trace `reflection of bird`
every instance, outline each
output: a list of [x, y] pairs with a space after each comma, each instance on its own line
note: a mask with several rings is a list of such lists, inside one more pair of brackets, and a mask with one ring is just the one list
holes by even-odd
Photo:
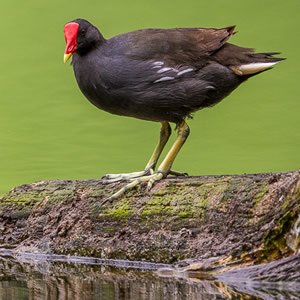
[[[103, 37], [99, 30], [87, 21], [82, 19], [77, 19], [65, 25], [64, 30], [66, 45], [64, 57], [65, 62], [73, 55], [72, 62], [77, 82], [83, 94], [97, 107], [111, 113], [126, 116], [152, 121], [161, 122], [160, 139], [148, 163], [143, 171], [125, 174], [112, 174], [104, 176], [108, 181], [129, 180], [127, 185], [110, 198], [115, 198], [141, 182], [147, 182], [149, 190], [154, 183], [170, 174], [177, 175], [181, 174], [170, 170], [175, 158], [189, 134], [189, 128], [185, 121], [194, 112], [200, 109], [214, 105], [228, 95], [243, 82], [250, 77], [269, 69], [283, 59], [273, 57], [274, 53], [254, 53], [253, 49], [239, 47], [226, 42], [234, 33], [234, 26], [220, 29], [206, 28], [146, 29], [123, 34], [107, 40]], [[160, 155], [171, 133], [169, 122], [175, 123], [177, 127], [177, 138], [172, 147], [156, 171], [154, 171]]]

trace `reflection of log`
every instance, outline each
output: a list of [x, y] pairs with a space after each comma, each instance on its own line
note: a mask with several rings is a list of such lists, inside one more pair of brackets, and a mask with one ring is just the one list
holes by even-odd
[[[44, 260], [36, 260], [33, 255], [25, 256], [17, 254], [18, 260], [13, 258], [9, 252], [0, 257], [0, 299], [72, 299], [76, 300], [89, 299], [147, 299], [151, 300], [164, 299], [169, 300], [178, 299], [253, 299], [250, 295], [269, 300], [278, 299], [299, 299], [300, 291], [300, 285], [286, 283], [277, 285], [258, 281], [254, 282], [245, 281], [245, 276], [229, 280], [230, 276], [215, 280], [211, 280], [182, 277], [178, 281], [174, 277], [169, 278], [156, 276], [156, 274], [143, 271], [118, 269], [106, 266], [95, 266], [65, 263], [50, 263]], [[222, 283], [219, 279], [224, 280], [227, 284]], [[0, 250], [0, 255], [4, 252]]]
[[175, 280], [172, 278], [160, 278], [148, 272], [140, 272], [129, 270], [116, 270], [109, 267], [70, 265], [62, 263], [50, 264], [46, 262], [29, 264], [16, 261], [10, 258], [4, 260], [0, 258], [0, 299], [47, 299], [51, 300], [64, 299], [72, 299], [76, 300], [89, 299], [147, 299], [151, 300], [164, 299], [170, 300], [177, 299], [202, 299], [202, 295], [207, 299], [224, 299], [223, 297], [230, 294], [237, 295], [237, 293], [230, 290], [220, 283], [209, 281], [197, 282], [197, 284], [181, 280]]
[[267, 281], [270, 282], [284, 282], [286, 283], [291, 282], [300, 284], [300, 254], [298, 254], [271, 262], [242, 268], [222, 273], [216, 277], [228, 283], [233, 284], [244, 282], [247, 282], [249, 285], [249, 281], [256, 282], [260, 281], [263, 282]]
[[[298, 219], [300, 212], [300, 171], [286, 173], [228, 176], [191, 177], [167, 179], [157, 184], [148, 195], [143, 189], [132, 191], [112, 204], [106, 203], [102, 207], [101, 203], [106, 197], [119, 188], [121, 184], [105, 184], [100, 180], [72, 181], [48, 181], [17, 187], [0, 200], [0, 243], [8, 247], [17, 247], [21, 250], [48, 252], [110, 258], [152, 261], [156, 262], [175, 263], [181, 260], [192, 258], [202, 262], [215, 256], [214, 265], [223, 266], [230, 269], [242, 266], [277, 260], [292, 255], [299, 247], [299, 223]], [[185, 261], [181, 266], [189, 265], [191, 261]]]

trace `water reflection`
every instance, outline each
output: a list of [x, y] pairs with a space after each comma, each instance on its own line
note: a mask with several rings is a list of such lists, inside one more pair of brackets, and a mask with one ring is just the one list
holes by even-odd
[[[0, 299], [4, 300], [23, 299], [68, 299], [81, 300], [90, 299], [141, 300], [145, 299], [154, 300], [164, 299], [168, 300], [201, 299], [229, 299], [228, 296], [233, 295], [233, 291], [229, 291], [220, 283], [216, 283], [208, 281], [204, 281], [197, 283], [189, 282], [183, 279], [161, 278], [148, 271], [119, 269], [103, 266], [92, 266], [61, 263], [20, 263], [10, 257], [2, 257], [0, 260]], [[234, 293], [237, 299], [246, 299], [239, 295]]]
[[[193, 280], [184, 278], [180, 279], [170, 278], [161, 278], [151, 271], [120, 269], [104, 266], [95, 266], [72, 264], [57, 262], [53, 263], [45, 262], [40, 263], [32, 262], [20, 262], [10, 257], [0, 257], [0, 300], [29, 299], [35, 299], [62, 300], [66, 299], [83, 300], [93, 299], [118, 300], [181, 300], [190, 299], [194, 300], [227, 299], [277, 299], [278, 293], [269, 293], [266, 289], [265, 293], [260, 293], [260, 297], [252, 296], [246, 291], [237, 293], [237, 289], [228, 287], [221, 282]], [[294, 299], [285, 294], [287, 299]]]

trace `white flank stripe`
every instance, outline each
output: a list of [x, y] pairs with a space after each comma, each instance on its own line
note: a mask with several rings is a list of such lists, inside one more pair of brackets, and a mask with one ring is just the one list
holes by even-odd
[[157, 73], [162, 73], [170, 70], [173, 69], [169, 67], [165, 67], [157, 71]]
[[179, 72], [178, 72], [177, 76], [179, 76], [185, 74], [185, 73], [193, 71], [193, 69], [192, 68], [188, 68], [188, 69], [183, 70]]
[[234, 70], [232, 71], [239, 75], [248, 75], [257, 73], [265, 70], [273, 66], [279, 62], [270, 62], [268, 63], [253, 63], [237, 66], [235, 66], [230, 69]]
[[165, 63], [161, 61], [157, 61], [152, 64], [157, 65], [163, 65]]
[[167, 77], [163, 77], [159, 79], [154, 81], [154, 83], [156, 83], [164, 81], [173, 80], [174, 78], [175, 77], [171, 77], [165, 76]]

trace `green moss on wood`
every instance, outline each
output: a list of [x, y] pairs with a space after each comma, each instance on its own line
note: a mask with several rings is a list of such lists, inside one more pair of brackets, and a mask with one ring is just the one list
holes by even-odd
[[261, 202], [264, 197], [268, 192], [268, 186], [267, 182], [264, 183], [260, 185], [262, 186], [260, 186], [258, 191], [255, 195], [253, 200], [254, 204], [254, 206], [255, 206], [261, 203]]
[[295, 222], [297, 218], [298, 214], [294, 211], [288, 211], [280, 218], [276, 224], [264, 239], [263, 247], [265, 256], [269, 261], [271, 257], [275, 258], [282, 257], [283, 254], [291, 252], [291, 249], [288, 247], [286, 239], [287, 238], [287, 234], [291, 229], [292, 226]]
[[111, 208], [106, 209], [101, 212], [99, 216], [102, 218], [104, 218], [106, 217], [110, 219], [127, 219], [133, 215], [134, 213], [134, 211], [132, 207], [129, 203], [128, 200], [124, 199], [126, 200], [119, 201], [116, 205]]

